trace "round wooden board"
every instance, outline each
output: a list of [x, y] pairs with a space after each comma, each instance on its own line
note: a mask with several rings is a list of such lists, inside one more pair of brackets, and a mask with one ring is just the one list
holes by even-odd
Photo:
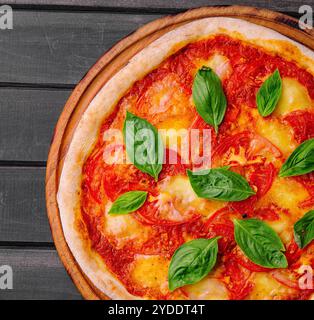
[[107, 299], [107, 297], [96, 289], [83, 273], [74, 258], [66, 242], [63, 232], [56, 198], [59, 180], [64, 158], [79, 120], [91, 101], [107, 81], [119, 70], [138, 52], [163, 34], [181, 25], [200, 18], [220, 16], [240, 18], [275, 30], [305, 45], [314, 50], [314, 30], [299, 30], [297, 20], [285, 15], [263, 9], [249, 7], [231, 6], [229, 7], [206, 7], [192, 10], [173, 16], [167, 16], [147, 24], [119, 42], [101, 57], [74, 89], [65, 106], [56, 126], [48, 158], [46, 176], [46, 201], [48, 216], [56, 248], [65, 267], [77, 287], [85, 299]]

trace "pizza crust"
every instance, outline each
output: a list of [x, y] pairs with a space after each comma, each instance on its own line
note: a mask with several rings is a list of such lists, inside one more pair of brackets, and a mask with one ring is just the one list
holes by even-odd
[[218, 17], [201, 19], [184, 25], [167, 33], [152, 43], [133, 57], [126, 66], [114, 75], [104, 86], [94, 98], [83, 115], [77, 127], [65, 158], [60, 180], [57, 198], [64, 235], [71, 252], [82, 270], [89, 279], [99, 290], [112, 299], [139, 299], [139, 297], [129, 294], [122, 284], [106, 267], [103, 261], [97, 253], [88, 248], [88, 244], [75, 224], [76, 216], [79, 212], [82, 168], [97, 138], [101, 124], [110, 114], [119, 100], [133, 84], [136, 80], [140, 79], [155, 68], [170, 55], [190, 42], [218, 34], [224, 34], [239, 39], [244, 40], [274, 53], [278, 52], [287, 59], [297, 61], [299, 65], [314, 75], [314, 52], [302, 45], [270, 29], [238, 19]]

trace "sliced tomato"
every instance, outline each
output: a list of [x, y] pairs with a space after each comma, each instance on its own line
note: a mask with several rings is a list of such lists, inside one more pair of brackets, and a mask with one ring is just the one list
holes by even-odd
[[[157, 184], [151, 176], [141, 171], [131, 164], [121, 164], [103, 164], [103, 177], [104, 187], [106, 194], [111, 201], [113, 201], [120, 195], [125, 192], [133, 190], [142, 190], [149, 191], [151, 195], [155, 196], [158, 195], [157, 188]], [[168, 163], [164, 164], [161, 172], [159, 176], [160, 181], [168, 176], [172, 176], [180, 174], [186, 174], [187, 165], [181, 163], [181, 159], [179, 155], [177, 155], [177, 164], [172, 164]], [[165, 159], [171, 159], [171, 155], [174, 155], [175, 151], [169, 150], [167, 149], [165, 153]]]
[[[190, 157], [193, 168], [198, 169], [202, 166], [202, 169], [207, 169], [211, 167], [211, 162], [212, 150], [214, 149], [217, 142], [217, 136], [213, 127], [205, 122], [197, 113], [189, 129], [190, 131], [191, 146], [190, 151]], [[198, 150], [194, 150], [193, 147], [192, 135], [191, 130], [199, 130], [199, 134], [198, 139], [199, 137], [198, 146], [199, 144]], [[210, 141], [205, 141], [204, 143], [204, 131], [202, 130], [210, 130]], [[200, 164], [194, 163], [193, 158], [194, 155], [200, 157], [202, 157], [202, 163]], [[210, 152], [207, 151], [207, 155], [205, 158], [204, 151], [204, 144], [210, 144]], [[198, 154], [192, 154], [192, 152], [198, 152]]]
[[312, 207], [314, 206], [314, 197], [313, 195], [311, 196], [306, 200], [299, 204], [299, 207], [303, 208]]
[[87, 160], [83, 168], [83, 172], [85, 187], [97, 202], [101, 203], [103, 195], [101, 194], [102, 186], [105, 193], [110, 200], [113, 201], [120, 195], [125, 192], [132, 190], [151, 190], [154, 185], [154, 179], [134, 167], [133, 165], [119, 162], [115, 164], [114, 160], [116, 159], [117, 154], [124, 153], [122, 145], [108, 146], [106, 149], [104, 145], [96, 148]]
[[153, 195], [155, 199], [148, 198], [146, 202], [137, 212], [136, 218], [138, 218], [142, 223], [163, 226], [175, 226], [193, 222], [200, 218], [200, 215], [195, 211], [191, 209], [187, 209], [181, 205], [182, 199], [174, 197], [165, 200], [165, 199], [159, 197], [160, 193], [158, 187], [158, 185], [163, 183], [163, 180], [172, 176], [182, 175], [186, 175], [186, 170], [189, 166], [181, 163], [181, 159], [179, 155], [174, 153], [175, 151], [166, 149], [165, 160], [167, 161], [171, 158], [171, 154], [177, 157], [177, 164], [165, 163], [159, 176], [159, 182], [154, 184], [154, 191]]
[[234, 248], [236, 244], [234, 238], [234, 229], [232, 219], [241, 217], [238, 212], [229, 207], [225, 207], [215, 212], [210, 218], [205, 221], [201, 219], [196, 220], [186, 224], [183, 227], [183, 233], [187, 234], [193, 238], [212, 238], [218, 236], [222, 237], [218, 241], [219, 248], [219, 252], [222, 254], [229, 252]]
[[232, 250], [232, 249], [235, 245], [234, 234], [234, 227], [230, 225], [219, 224], [215, 224], [211, 226], [210, 225], [209, 230], [208, 237], [210, 238], [218, 236], [222, 237], [222, 238], [218, 240], [219, 251], [223, 254]]
[[222, 139], [217, 146], [213, 151], [213, 157], [217, 156], [220, 157], [228, 152], [232, 147], [234, 151], [237, 155], [240, 151], [240, 147], [244, 148], [244, 150], [248, 150], [249, 146], [250, 146], [250, 142], [253, 136], [249, 131], [243, 131], [245, 132], [238, 133], [230, 136], [224, 137]]
[[313, 289], [306, 289], [304, 290], [299, 290], [297, 296], [292, 297], [293, 300], [310, 300], [312, 295], [314, 291]]
[[243, 300], [249, 295], [253, 288], [253, 284], [249, 280], [250, 274], [251, 276], [251, 271], [241, 266], [232, 255], [228, 255], [224, 257], [223, 265], [224, 265], [223, 279], [222, 280], [225, 284], [229, 292], [230, 300]]
[[250, 184], [257, 187], [257, 194], [256, 194], [259, 198], [263, 196], [268, 192], [272, 185], [275, 177], [276, 175], [276, 170], [273, 164], [269, 163], [270, 164], [256, 165], [255, 164], [254, 169], [252, 173], [249, 178]]
[[155, 184], [154, 179], [148, 175], [138, 170], [137, 168], [130, 164], [116, 164], [114, 165], [105, 165], [103, 175], [103, 183], [106, 194], [111, 201], [114, 201], [120, 195], [126, 192], [134, 190], [142, 190], [149, 191], [153, 193]]
[[309, 198], [304, 201], [300, 203], [299, 202], [299, 207], [303, 208], [312, 207], [314, 204], [314, 174], [312, 171], [311, 173], [299, 176], [294, 177], [294, 179], [298, 182], [307, 190], [309, 194]]
[[[228, 108], [228, 112], [226, 112], [225, 116], [223, 120], [223, 121], [219, 127], [219, 131], [220, 135], [224, 135], [225, 132], [236, 122], [241, 110], [237, 105], [233, 105], [231, 104], [226, 108]], [[225, 80], [226, 82], [229, 80]]]
[[280, 217], [279, 213], [285, 210], [278, 207], [278, 206], [274, 204], [271, 204], [265, 207], [262, 207], [254, 211], [254, 216], [262, 220], [273, 221], [279, 220], [280, 218]]
[[208, 226], [206, 226], [206, 221], [205, 223], [202, 219], [198, 219], [194, 221], [191, 221], [190, 223], [182, 225], [182, 229], [183, 233], [188, 235], [194, 239], [200, 238], [204, 238], [208, 237]]
[[206, 227], [207, 226], [218, 223], [222, 224], [226, 224], [230, 225], [233, 224], [232, 219], [240, 217], [240, 215], [235, 211], [231, 208], [227, 207], [224, 207], [224, 208], [217, 210], [214, 214], [209, 217], [206, 223]]
[[213, 130], [213, 134], [214, 132], [213, 127], [205, 122], [199, 114], [197, 114], [196, 113], [195, 118], [190, 127], [190, 129], [209, 129]]
[[299, 275], [295, 272], [288, 269], [277, 269], [279, 270], [274, 270], [270, 272], [270, 273], [275, 280], [289, 288], [300, 290], [299, 289], [298, 279]]
[[186, 289], [183, 287], [182, 287], [178, 289], [182, 294], [184, 298], [189, 299], [190, 299], [190, 296]]
[[104, 188], [107, 195], [110, 200], [113, 201], [120, 195], [126, 192], [134, 190], [142, 190], [147, 191], [154, 194], [155, 186], [156, 185], [154, 179], [149, 175], [143, 172], [136, 168], [133, 164], [124, 163], [119, 164], [105, 164], [105, 171], [103, 176]]
[[267, 164], [261, 163], [263, 164], [254, 164], [250, 166], [245, 168], [244, 171], [248, 172], [248, 178], [249, 183], [254, 190], [256, 190], [256, 195], [252, 196], [245, 200], [237, 202], [231, 202], [230, 205], [232, 208], [238, 211], [242, 214], [246, 214], [250, 217], [254, 215], [254, 207], [257, 201], [268, 192], [272, 185], [275, 177], [276, 172], [275, 168], [272, 163]]
[[206, 222], [203, 229], [208, 231], [207, 237], [211, 238], [217, 236], [221, 236], [222, 238], [218, 240], [219, 250], [222, 253], [230, 252], [234, 248], [236, 244], [234, 238], [234, 230], [233, 219], [241, 217], [238, 212], [234, 211], [231, 207], [224, 207], [213, 214]]
[[238, 263], [247, 269], [253, 272], [267, 272], [271, 269], [265, 268], [254, 263], [248, 259], [238, 247], [236, 247], [233, 251], [232, 253]]
[[174, 252], [184, 241], [182, 233], [182, 229], [178, 226], [179, 227], [173, 226], [169, 227], [163, 226], [152, 226], [153, 230], [153, 234], [142, 246], [137, 253], [145, 254], [150, 255], [161, 254], [168, 257], [172, 256]]
[[[189, 164], [182, 163], [182, 160], [179, 154], [175, 151], [167, 148], [165, 151], [164, 158], [164, 163], [161, 171], [159, 177], [159, 181], [163, 180], [169, 176], [184, 175], [186, 175], [186, 170], [190, 168]], [[174, 161], [170, 161], [173, 159], [177, 162], [173, 164]]]
[[255, 134], [252, 139], [250, 145], [250, 150], [249, 152], [251, 157], [258, 156], [258, 155], [263, 156], [267, 158], [267, 155], [271, 155], [277, 158], [283, 157], [282, 156], [282, 152], [273, 144], [267, 139], [266, 138], [259, 135]]
[[[125, 192], [133, 190], [143, 190], [148, 191], [155, 196], [157, 195], [157, 184], [151, 176], [141, 171], [131, 164], [124, 163], [120, 164], [104, 164], [103, 181], [106, 194], [111, 201], [113, 201], [120, 195]], [[180, 156], [176, 154], [173, 150], [166, 149], [165, 154], [165, 161], [168, 161], [163, 166], [162, 170], [159, 176], [160, 181], [168, 176], [172, 176], [180, 174], [186, 174], [187, 165], [180, 163], [182, 162]], [[172, 159], [177, 158], [177, 164], [173, 164], [169, 163], [169, 159]]]
[[303, 250], [298, 247], [297, 243], [293, 240], [288, 244], [285, 255], [288, 261], [289, 266], [291, 267], [295, 265], [297, 263], [301, 256], [303, 252]]
[[298, 143], [301, 143], [306, 140], [314, 137], [314, 112], [312, 112], [304, 110], [298, 110], [290, 113], [286, 116], [284, 118], [284, 122], [289, 124], [293, 129], [295, 138]]
[[254, 207], [257, 201], [257, 197], [255, 196], [251, 196], [251, 197], [245, 200], [237, 202], [231, 202], [229, 206], [236, 210], [244, 217], [252, 217], [254, 214]]
[[[261, 80], [267, 75], [267, 71], [268, 67], [261, 55], [256, 55], [256, 52], [250, 48], [248, 48], [232, 59], [231, 62], [233, 64], [233, 72], [227, 84], [226, 83], [228, 96], [227, 95], [228, 101], [231, 101], [240, 106], [244, 104], [252, 108], [256, 108], [256, 93], [261, 84]], [[272, 70], [268, 73], [270, 74], [274, 71]]]
[[[191, 223], [199, 219], [200, 215], [195, 211], [187, 210], [183, 212], [177, 210], [173, 202], [171, 201], [164, 206], [164, 205], [161, 206], [157, 199], [151, 202], [147, 201], [136, 213], [140, 216], [139, 220], [143, 222], [144, 224], [162, 226], [174, 226]], [[135, 215], [136, 219], [139, 216]]]
[[165, 69], [159, 69], [156, 73], [160, 73], [160, 77], [153, 82], [139, 98], [131, 111], [155, 125], [169, 119], [171, 117], [179, 119], [185, 117], [190, 116], [194, 109], [190, 102], [190, 88], [187, 93], [181, 81], [180, 76]]
[[261, 136], [248, 131], [244, 131], [230, 136], [224, 137], [219, 142], [213, 152], [213, 162], [219, 165], [242, 166], [246, 166], [265, 162], [265, 159], [270, 158], [268, 157], [274, 158], [272, 157], [280, 158], [282, 155], [281, 151], [275, 146], [267, 139]]

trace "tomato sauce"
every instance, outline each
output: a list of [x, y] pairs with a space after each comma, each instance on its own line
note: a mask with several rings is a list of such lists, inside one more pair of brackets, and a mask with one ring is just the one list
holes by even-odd
[[[255, 209], [256, 203], [270, 190], [278, 170], [267, 158], [270, 154], [283, 161], [281, 151], [269, 141], [237, 123], [238, 116], [243, 108], [256, 108], [256, 93], [266, 76], [278, 68], [282, 77], [294, 78], [307, 88], [310, 97], [314, 100], [314, 77], [295, 63], [269, 53], [261, 49], [222, 35], [189, 44], [167, 59], [156, 69], [134, 84], [127, 93], [119, 102], [113, 113], [102, 125], [98, 141], [86, 162], [83, 169], [81, 207], [82, 216], [87, 228], [92, 247], [103, 259], [108, 268], [125, 286], [130, 293], [140, 296], [155, 298], [172, 298], [178, 293], [162, 292], [158, 289], [140, 286], [130, 275], [130, 267], [137, 254], [161, 255], [170, 260], [173, 253], [186, 239], [219, 236], [219, 263], [222, 269], [221, 281], [225, 284], [231, 299], [246, 299], [255, 285], [250, 279], [251, 272], [271, 271], [255, 265], [242, 255], [233, 253], [236, 246], [233, 233], [233, 218], [255, 217], [267, 221], [279, 220], [277, 205], [263, 209]], [[212, 55], [217, 53], [226, 57], [229, 61], [232, 71], [222, 82], [228, 105], [226, 114], [217, 136], [212, 129], [213, 164], [220, 165], [223, 158], [245, 151], [243, 155], [249, 164], [230, 162], [231, 169], [244, 175], [257, 194], [244, 201], [230, 203], [209, 217], [204, 217], [196, 211], [184, 216], [178, 223], [161, 216], [154, 200], [146, 202], [144, 206], [132, 215], [137, 222], [151, 229], [150, 239], [134, 243], [130, 241], [120, 248], [113, 237], [102, 230], [106, 222], [104, 216], [105, 206], [108, 201], [114, 201], [119, 195], [132, 190], [144, 190], [149, 192], [149, 197], [158, 197], [158, 183], [150, 176], [140, 171], [131, 164], [106, 164], [102, 156], [105, 147], [102, 138], [104, 132], [110, 128], [122, 129], [126, 106], [130, 105], [132, 112], [147, 119], [155, 125], [168, 117], [169, 109], [159, 113], [155, 112], [147, 94], [148, 90], [157, 83], [172, 79], [175, 90], [173, 94], [187, 103], [183, 111], [191, 115], [192, 120], [188, 128], [211, 129], [198, 115], [189, 101], [192, 93], [192, 85], [196, 67], [198, 61], [209, 59]], [[295, 111], [280, 120], [293, 130], [295, 139], [299, 143], [314, 136], [314, 113], [307, 111]], [[188, 165], [165, 163], [159, 177], [159, 182], [170, 176], [185, 175]], [[293, 242], [288, 246], [286, 254], [290, 265], [295, 265], [302, 255]], [[300, 203], [300, 206], [313, 206], [314, 190], [310, 185], [312, 175], [302, 178], [296, 178], [299, 183], [309, 189], [311, 203]], [[170, 106], [175, 114], [180, 116], [180, 111]]]

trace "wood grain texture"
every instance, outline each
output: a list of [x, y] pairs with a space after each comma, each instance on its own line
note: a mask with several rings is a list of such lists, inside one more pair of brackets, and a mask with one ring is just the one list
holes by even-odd
[[70, 94], [70, 90], [62, 90], [46, 89], [42, 90], [17, 88], [0, 88], [0, 94], [1, 98], [0, 105], [1, 114], [0, 119], [0, 161], [46, 161], [53, 130], [62, 109], [66, 101]]
[[65, 85], [72, 85], [77, 83], [102, 54], [112, 46], [117, 41], [148, 21], [155, 19], [160, 15], [149, 15], [94, 12], [67, 12], [14, 10], [14, 22], [13, 30], [1, 30], [0, 45], [1, 63], [0, 82], [37, 84], [46, 85], [60, 84]]
[[33, 249], [27, 249], [23, 250], [19, 249], [12, 249], [0, 248], [0, 265], [10, 265], [13, 270], [13, 290], [0, 290], [0, 300], [25, 299], [81, 299], [81, 296], [73, 284], [70, 278], [67, 274], [55, 250]]
[[297, 21], [283, 15], [268, 11], [251, 8], [230, 7], [226, 8], [218, 7], [220, 8], [203, 8], [196, 10], [192, 10], [176, 16], [168, 17], [152, 22], [118, 43], [98, 61], [82, 80], [71, 95], [58, 121], [53, 141], [48, 158], [46, 178], [46, 199], [49, 219], [56, 247], [66, 268], [70, 274], [79, 290], [86, 299], [100, 299], [105, 298], [86, 277], [80, 269], [66, 243], [62, 229], [56, 197], [58, 186], [58, 182], [62, 168], [64, 157], [67, 151], [73, 135], [73, 133], [81, 116], [91, 100], [110, 77], [123, 67], [129, 59], [139, 51], [161, 35], [178, 26], [193, 20], [205, 17], [216, 16], [240, 17], [248, 20], [274, 29], [313, 48], [314, 48], [313, 36], [308, 33], [298, 30], [298, 26]]
[[47, 89], [41, 90], [17, 88], [0, 88], [0, 97], [1, 95], [0, 106], [1, 113], [0, 120], [0, 161], [46, 161], [54, 127], [65, 103], [70, 94], [70, 90], [61, 90]]
[[0, 241], [7, 242], [43, 242], [52, 243], [51, 233], [49, 227], [46, 215], [45, 200], [45, 186], [44, 182], [45, 168], [0, 167]]
[[265, 8], [278, 11], [293, 12], [297, 12], [300, 5], [307, 4], [311, 4], [311, 0], [287, 0], [283, 1], [255, 0], [251, 1], [247, 0], [226, 0], [222, 1], [216, 0], [141, 0], [67, 0], [50, 0], [48, 5], [46, 0], [1, 0], [0, 3], [20, 5], [33, 5], [58, 6], [85, 7], [109, 9], [110, 8], [116, 8], [121, 10], [126, 9], [136, 9], [163, 10], [170, 12], [189, 9], [203, 6], [226, 5], [247, 5]]

